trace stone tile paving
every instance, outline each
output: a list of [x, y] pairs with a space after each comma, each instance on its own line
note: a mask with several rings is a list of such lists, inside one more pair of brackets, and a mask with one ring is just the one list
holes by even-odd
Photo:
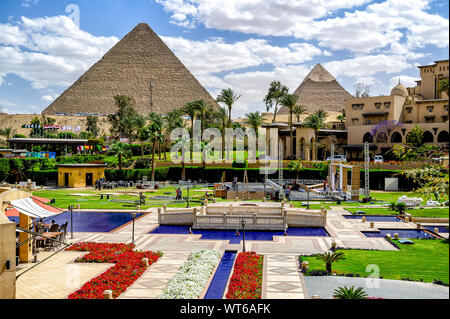
[[263, 299], [305, 299], [305, 293], [306, 293], [300, 278], [297, 266], [296, 255], [266, 254], [265, 257], [265, 268], [263, 290]]
[[[334, 240], [338, 247], [390, 250], [396, 249], [382, 238], [367, 238], [359, 231], [364, 230], [370, 230], [370, 222], [363, 223], [359, 220], [346, 219], [342, 216], [349, 213], [340, 207], [334, 207], [328, 212], [326, 228], [331, 237], [313, 237], [275, 236], [273, 241], [246, 241], [246, 249], [267, 255], [267, 276], [264, 280], [267, 294], [275, 298], [281, 298], [282, 296], [304, 298], [306, 293], [301, 284], [301, 274], [276, 274], [277, 263], [286, 263], [291, 271], [297, 272], [295, 256], [299, 254], [310, 254], [322, 252], [329, 249]], [[148, 210], [149, 214], [135, 220], [135, 243], [138, 249], [143, 250], [162, 251], [164, 255], [161, 260], [150, 267], [142, 278], [144, 281], [139, 280], [127, 293], [123, 294], [123, 298], [156, 298], [156, 292], [163, 289], [168, 280], [167, 276], [173, 275], [174, 267], [169, 267], [170, 271], [159, 265], [165, 260], [177, 260], [180, 267], [184, 257], [175, 258], [177, 252], [186, 257], [194, 249], [218, 249], [222, 251], [226, 249], [241, 250], [243, 244], [230, 244], [224, 240], [201, 240], [199, 235], [148, 234], [157, 225], [158, 221], [156, 207]], [[132, 223], [130, 223], [110, 233], [75, 233], [74, 241], [117, 242], [128, 243], [132, 242]], [[49, 260], [46, 266], [40, 265], [36, 268], [36, 272], [45, 272], [45, 267], [50, 272], [59, 273], [64, 277], [60, 269], [64, 267], [64, 262], [58, 262], [59, 253]], [[416, 228], [415, 223], [383, 222], [375, 222], [375, 228]], [[70, 291], [53, 292], [49, 287], [48, 296], [52, 295], [56, 298], [64, 298]], [[289, 256], [288, 260], [276, 260], [284, 258], [285, 254]], [[35, 280], [35, 285], [40, 286], [39, 280]], [[83, 283], [87, 281], [92, 277], [87, 276]], [[102, 269], [106, 269], [104, 264], [99, 266]], [[89, 265], [79, 264], [84, 267]]]
[[187, 252], [166, 252], [163, 256], [159, 258], [157, 262], [151, 265], [123, 294], [119, 296], [119, 299], [156, 299], [177, 272], [183, 263], [187, 260], [189, 253]]

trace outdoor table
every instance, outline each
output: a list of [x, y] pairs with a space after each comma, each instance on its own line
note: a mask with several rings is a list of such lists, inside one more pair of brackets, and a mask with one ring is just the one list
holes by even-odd
[[[41, 234], [36, 238], [37, 242], [46, 242], [44, 241], [48, 239], [47, 238], [53, 238], [58, 236], [63, 232], [46, 232]], [[43, 245], [38, 244], [37, 247], [42, 247]], [[40, 236], [45, 236], [46, 238], [42, 237]]]

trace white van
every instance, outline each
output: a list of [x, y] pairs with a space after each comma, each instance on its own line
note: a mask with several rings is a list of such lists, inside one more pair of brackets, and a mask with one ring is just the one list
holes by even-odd
[[383, 161], [383, 156], [381, 155], [375, 155], [374, 158], [374, 163], [383, 163], [384, 159]]
[[[347, 160], [346, 161], [346, 156], [344, 155], [334, 155], [333, 160], [333, 162], [346, 162]], [[325, 160], [330, 161], [330, 157], [329, 157]]]

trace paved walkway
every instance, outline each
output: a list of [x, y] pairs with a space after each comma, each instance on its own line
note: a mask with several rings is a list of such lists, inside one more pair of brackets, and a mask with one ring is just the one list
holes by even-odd
[[449, 299], [449, 287], [446, 287], [429, 283], [424, 283], [396, 280], [341, 277], [326, 276], [314, 277], [304, 277], [307, 289], [310, 295], [318, 295], [323, 299], [332, 299], [334, 288], [346, 286], [362, 287], [367, 294], [371, 297], [379, 297], [387, 299]]
[[87, 253], [83, 252], [62, 251], [43, 262], [36, 267], [24, 273], [16, 280], [16, 299], [65, 299], [71, 293], [77, 290], [88, 281], [102, 273], [114, 264], [88, 263], [74, 263], [75, 259]]
[[166, 286], [189, 256], [189, 252], [166, 252], [163, 256], [159, 258], [157, 262], [153, 264], [144, 272], [142, 276], [135, 281], [118, 299], [156, 299], [161, 293]]
[[[275, 236], [273, 241], [246, 241], [246, 250], [265, 255], [265, 269], [263, 294], [265, 298], [308, 298], [302, 275], [298, 273], [296, 256], [300, 254], [306, 255], [328, 251], [334, 241], [340, 247], [363, 249], [392, 250], [397, 250], [383, 238], [367, 238], [360, 232], [366, 230], [375, 231], [379, 228], [399, 228], [412, 229], [416, 227], [415, 223], [392, 222], [374, 222], [374, 228], [370, 228], [370, 222], [363, 223], [359, 220], [351, 219], [345, 219], [343, 215], [350, 214], [341, 207], [334, 207], [328, 212], [326, 229], [331, 237], [313, 237]], [[136, 249], [143, 250], [161, 251], [165, 254], [159, 261], [151, 266], [120, 298], [156, 298], [186, 259], [191, 251], [196, 249], [241, 250], [242, 244], [230, 244], [225, 240], [202, 240], [201, 235], [189, 234], [184, 235], [162, 234], [153, 234], [149, 232], [159, 225], [156, 208], [151, 208], [148, 213], [135, 221], [134, 234]], [[111, 266], [106, 264], [73, 264], [76, 252], [62, 252], [52, 257], [47, 261], [26, 274], [18, 280], [18, 298], [64, 298], [83, 284]], [[132, 223], [130, 223], [110, 233], [75, 233], [74, 241], [117, 242], [126, 243], [132, 242]], [[80, 274], [79, 279], [81, 283], [78, 287], [66, 284], [67, 269], [76, 269]], [[24, 281], [28, 285], [21, 285]]]
[[305, 299], [305, 292], [297, 266], [296, 255], [272, 254], [267, 254], [265, 257], [265, 268], [263, 288], [263, 299]]

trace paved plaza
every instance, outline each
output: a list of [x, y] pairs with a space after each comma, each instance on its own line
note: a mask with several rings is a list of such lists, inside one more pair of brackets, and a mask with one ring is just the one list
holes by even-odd
[[[315, 283], [305, 284], [305, 278], [298, 270], [297, 256], [323, 252], [330, 249], [334, 240], [336, 247], [360, 249], [397, 250], [383, 238], [365, 237], [360, 231], [375, 231], [379, 228], [414, 229], [418, 226], [413, 223], [397, 222], [374, 222], [374, 227], [370, 229], [370, 222], [363, 222], [358, 219], [347, 219], [342, 216], [350, 214], [341, 207], [333, 207], [328, 211], [326, 229], [331, 237], [314, 237], [274, 236], [273, 241], [246, 241], [246, 250], [265, 255], [262, 298], [273, 299], [300, 299], [309, 298], [317, 291]], [[158, 296], [188, 257], [190, 252], [195, 249], [242, 250], [242, 244], [231, 244], [226, 240], [202, 240], [199, 234], [150, 234], [158, 225], [157, 209], [148, 209], [147, 214], [136, 220], [134, 230], [136, 249], [141, 250], [162, 251], [165, 255], [147, 269], [142, 276], [121, 295], [119, 299], [152, 299]], [[56, 254], [46, 252], [38, 254], [40, 259], [48, 258], [47, 260], [21, 275], [17, 281], [17, 298], [31, 299], [36, 298], [54, 299], [65, 298], [83, 284], [109, 268], [111, 264], [74, 263], [75, 259], [85, 253], [81, 252], [70, 252], [62, 251]], [[68, 240], [72, 242], [86, 241], [128, 243], [132, 242], [132, 224], [130, 223], [110, 233], [74, 233], [74, 238]]]

